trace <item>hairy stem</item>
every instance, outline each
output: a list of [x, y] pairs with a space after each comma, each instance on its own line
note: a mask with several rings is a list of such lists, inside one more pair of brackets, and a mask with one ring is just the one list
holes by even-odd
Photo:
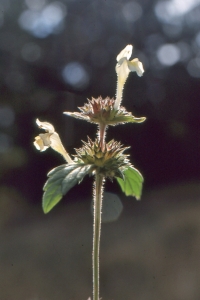
[[93, 284], [93, 300], [99, 300], [99, 257], [100, 243], [101, 223], [101, 216], [102, 202], [103, 182], [104, 179], [102, 175], [96, 173], [95, 183], [94, 188], [94, 214], [93, 235]]
[[105, 146], [105, 138], [106, 130], [107, 126], [105, 124], [101, 123], [99, 125], [99, 139], [102, 152], [103, 151]]
[[115, 102], [114, 107], [115, 110], [119, 109], [122, 99], [123, 91], [124, 83], [126, 82], [121, 82], [118, 77], [117, 83], [116, 98]]

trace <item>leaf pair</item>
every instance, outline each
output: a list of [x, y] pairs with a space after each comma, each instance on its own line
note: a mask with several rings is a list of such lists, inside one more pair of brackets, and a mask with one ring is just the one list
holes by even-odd
[[[86, 175], [92, 172], [93, 166], [89, 164], [88, 165], [82, 164], [78, 164], [72, 163], [74, 164], [65, 164], [55, 168], [48, 173], [49, 178], [43, 188], [44, 191], [42, 204], [44, 213], [48, 213], [62, 198], [72, 187], [81, 182]], [[124, 179], [117, 177], [116, 178], [122, 190], [126, 196], [135, 196], [138, 201], [140, 199], [142, 190], [143, 178], [141, 174], [138, 170], [133, 167], [129, 167], [123, 174]]]
[[62, 198], [72, 187], [79, 183], [83, 180], [84, 176], [91, 172], [92, 166], [93, 165], [77, 164], [73, 164], [65, 164], [55, 168], [48, 173], [47, 175], [49, 178], [45, 184], [43, 189], [44, 191], [42, 204], [44, 213], [48, 213]]

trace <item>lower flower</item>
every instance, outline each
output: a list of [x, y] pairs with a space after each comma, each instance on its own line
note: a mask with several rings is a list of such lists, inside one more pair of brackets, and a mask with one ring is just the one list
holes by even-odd
[[112, 140], [106, 144], [103, 150], [101, 148], [100, 143], [97, 138], [94, 142], [88, 137], [88, 142], [84, 142], [83, 148], [76, 149], [75, 162], [79, 163], [90, 164], [94, 165], [94, 170], [103, 176], [111, 179], [115, 177], [119, 177], [123, 178], [123, 174], [126, 169], [131, 165], [127, 155], [123, 153], [123, 152], [130, 147], [122, 147], [121, 143], [116, 141]]

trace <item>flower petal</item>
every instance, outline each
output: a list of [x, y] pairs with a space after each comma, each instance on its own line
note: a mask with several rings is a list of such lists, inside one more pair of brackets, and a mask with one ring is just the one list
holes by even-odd
[[51, 148], [63, 155], [63, 153], [65, 153], [66, 152], [63, 145], [62, 144], [62, 143], [59, 136], [55, 131], [50, 137], [50, 144]]
[[139, 58], [136, 58], [131, 61], [127, 61], [128, 67], [130, 71], [135, 71], [140, 78], [143, 75], [144, 71], [143, 64], [137, 59]]
[[130, 72], [130, 69], [128, 65], [128, 61], [126, 60], [124, 60], [121, 65], [117, 64], [116, 67], [116, 72], [118, 76], [118, 82], [120, 82], [123, 86]]
[[50, 147], [51, 146], [51, 142], [50, 138], [52, 134], [48, 133], [42, 133], [44, 134], [39, 134], [39, 136], [43, 142], [44, 146], [46, 147]]
[[40, 135], [36, 137], [35, 136], [34, 146], [35, 146], [37, 150], [44, 151], [48, 148], [49, 148], [50, 144], [50, 139], [49, 141], [49, 145], [48, 145], [46, 137], [45, 136], [43, 140], [43, 138], [42, 134]]
[[40, 134], [35, 138], [34, 145], [38, 150], [43, 151], [50, 147], [61, 154], [65, 159], [68, 163], [74, 163], [62, 144], [62, 143], [59, 136], [55, 131], [53, 125], [47, 122], [40, 122], [38, 118], [36, 121], [36, 122], [39, 127], [47, 131], [46, 133]]
[[116, 100], [114, 105], [114, 109], [117, 110], [119, 108], [122, 98], [123, 91], [124, 85], [128, 76], [130, 72], [130, 70], [128, 66], [128, 61], [125, 59], [123, 59], [123, 62], [119, 63], [117, 63], [116, 68], [117, 77], [118, 77], [117, 83]]
[[73, 163], [73, 161], [65, 149], [62, 143], [58, 134], [56, 133], [58, 132], [54, 132], [54, 133], [50, 135], [50, 144], [51, 148], [58, 152], [59, 153], [65, 158], [68, 163]]
[[132, 54], [133, 46], [131, 45], [127, 45], [118, 55], [116, 59], [117, 59], [118, 63], [122, 58], [128, 59], [126, 60], [129, 60]]
[[54, 129], [53, 125], [47, 122], [40, 122], [38, 118], [36, 121], [36, 122], [39, 128], [41, 128], [50, 133], [54, 133], [55, 130]]

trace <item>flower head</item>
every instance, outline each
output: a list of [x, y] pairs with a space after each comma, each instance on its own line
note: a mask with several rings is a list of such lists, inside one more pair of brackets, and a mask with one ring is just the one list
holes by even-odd
[[118, 77], [117, 86], [116, 99], [114, 108], [117, 109], [119, 108], [122, 98], [122, 94], [124, 85], [128, 76], [131, 71], [133, 72], [135, 71], [140, 78], [143, 75], [144, 71], [142, 63], [136, 58], [131, 61], [129, 61], [130, 58], [132, 54], [133, 45], [128, 45], [118, 54], [117, 59], [116, 72]]
[[46, 132], [47, 133], [39, 134], [39, 136], [35, 137], [34, 145], [38, 150], [43, 151], [50, 147], [61, 154], [65, 158], [68, 163], [73, 163], [72, 159], [70, 157], [64, 147], [57, 132], [55, 132], [53, 125], [47, 122], [40, 122], [38, 118], [36, 121], [36, 122], [39, 128], [41, 128], [45, 130]]
[[114, 126], [118, 124], [122, 124], [131, 122], [134, 123], [140, 123], [142, 122], [147, 118], [143, 117], [138, 118], [132, 115], [132, 113], [126, 111], [126, 109], [122, 106], [117, 110], [114, 109], [115, 101], [112, 97], [112, 99], [108, 97], [104, 99], [101, 98], [103, 97], [98, 97], [97, 99], [93, 98], [90, 101], [88, 98], [88, 103], [86, 103], [83, 107], [79, 107], [80, 111], [81, 112], [64, 112], [64, 114], [93, 123], [98, 124], [110, 125]]
[[77, 154], [75, 156], [75, 162], [80, 163], [89, 164], [93, 165], [94, 169], [100, 174], [111, 179], [114, 177], [119, 177], [123, 178], [123, 174], [126, 169], [131, 165], [128, 158], [129, 155], [122, 153], [130, 147], [123, 147], [120, 142], [117, 142], [113, 140], [109, 141], [111, 142], [106, 143], [104, 149], [102, 150], [99, 140], [92, 141], [88, 136], [88, 142], [83, 142], [83, 147], [79, 149], [75, 149]]

